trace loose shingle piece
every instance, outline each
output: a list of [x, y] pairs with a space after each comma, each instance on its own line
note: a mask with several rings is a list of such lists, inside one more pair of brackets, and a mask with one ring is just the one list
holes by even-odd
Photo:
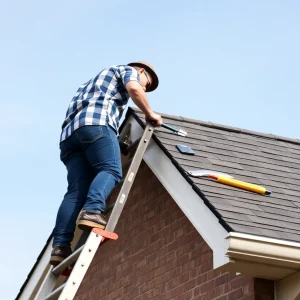
[[[208, 205], [212, 209], [218, 214], [223, 223], [225, 222], [232, 231], [274, 238], [300, 242], [300, 234], [298, 229], [300, 224], [300, 140], [281, 137], [270, 134], [265, 134], [217, 124], [189, 119], [181, 117], [162, 114], [164, 123], [186, 131], [188, 136], [182, 137], [162, 128], [155, 129], [155, 138], [159, 145], [168, 155], [182, 174], [187, 170], [206, 169], [226, 173], [237, 179], [260, 185], [273, 193], [269, 196], [264, 196], [251, 192], [222, 184], [206, 178], [191, 178], [193, 187]], [[195, 156], [182, 155], [176, 148], [176, 144], [181, 144], [189, 146], [194, 150]], [[140, 122], [145, 120], [142, 113], [135, 109], [130, 109], [129, 113], [133, 114]]]

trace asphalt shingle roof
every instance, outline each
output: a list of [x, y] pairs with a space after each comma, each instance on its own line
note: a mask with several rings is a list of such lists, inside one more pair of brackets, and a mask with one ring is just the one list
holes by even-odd
[[[258, 194], [222, 184], [207, 178], [195, 178], [189, 177], [189, 181], [195, 190], [204, 198], [206, 203], [219, 218], [221, 223], [228, 230], [244, 233], [274, 238], [300, 242], [299, 226], [300, 222], [300, 140], [281, 137], [270, 134], [265, 134], [227, 126], [180, 117], [162, 114], [165, 123], [183, 130], [188, 133], [186, 137], [179, 136], [163, 128], [156, 129], [156, 140], [160, 146], [168, 155], [176, 166], [181, 172], [190, 170], [207, 169], [228, 173], [237, 179], [263, 186], [273, 193], [269, 196], [263, 196]], [[181, 154], [176, 148], [176, 144], [189, 145], [195, 152], [194, 156]], [[133, 114], [139, 122], [144, 121], [143, 113], [135, 109], [129, 109], [128, 114]]]

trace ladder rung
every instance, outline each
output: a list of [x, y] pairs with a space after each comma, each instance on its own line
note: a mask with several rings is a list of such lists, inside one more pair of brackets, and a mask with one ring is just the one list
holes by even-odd
[[79, 248], [68, 257], [64, 260], [52, 270], [52, 272], [54, 275], [58, 275], [60, 274], [68, 267], [74, 262], [77, 260], [84, 246], [83, 244], [80, 248]]
[[122, 151], [121, 151], [124, 156], [127, 156], [133, 149], [137, 148], [138, 145], [141, 139], [142, 138], [139, 138], [136, 140], [130, 145], [126, 147], [124, 146], [122, 147]]
[[139, 138], [136, 140], [129, 146], [128, 147], [127, 149], [128, 153], [137, 147], [141, 139], [142, 138]]
[[44, 299], [44, 300], [57, 299], [58, 299], [58, 297], [63, 289], [66, 283], [64, 283], [55, 290], [45, 298]]

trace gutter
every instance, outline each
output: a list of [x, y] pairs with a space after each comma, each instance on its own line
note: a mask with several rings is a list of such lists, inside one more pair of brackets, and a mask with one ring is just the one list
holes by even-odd
[[222, 266], [221, 268], [228, 271], [234, 271], [248, 274], [252, 276], [273, 280], [280, 280], [292, 275], [300, 270], [300, 243], [262, 237], [246, 234], [234, 232], [230, 232], [225, 240], [225, 254], [229, 259], [229, 263]]

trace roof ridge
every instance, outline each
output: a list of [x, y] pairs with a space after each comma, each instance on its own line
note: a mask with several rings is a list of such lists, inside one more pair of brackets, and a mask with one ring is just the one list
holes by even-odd
[[[270, 134], [244, 129], [234, 127], [220, 124], [208, 121], [203, 121], [195, 119], [188, 118], [180, 116], [169, 115], [164, 113], [156, 112], [159, 114], [163, 117], [167, 117], [169, 119], [177, 121], [183, 121], [191, 124], [200, 125], [206, 127], [214, 128], [230, 132], [241, 133], [252, 136], [263, 137], [263, 138], [286, 142], [294, 144], [300, 145], [300, 139], [297, 139], [280, 136], [274, 134]], [[135, 112], [143, 112], [139, 109], [134, 107], [128, 107]]]

